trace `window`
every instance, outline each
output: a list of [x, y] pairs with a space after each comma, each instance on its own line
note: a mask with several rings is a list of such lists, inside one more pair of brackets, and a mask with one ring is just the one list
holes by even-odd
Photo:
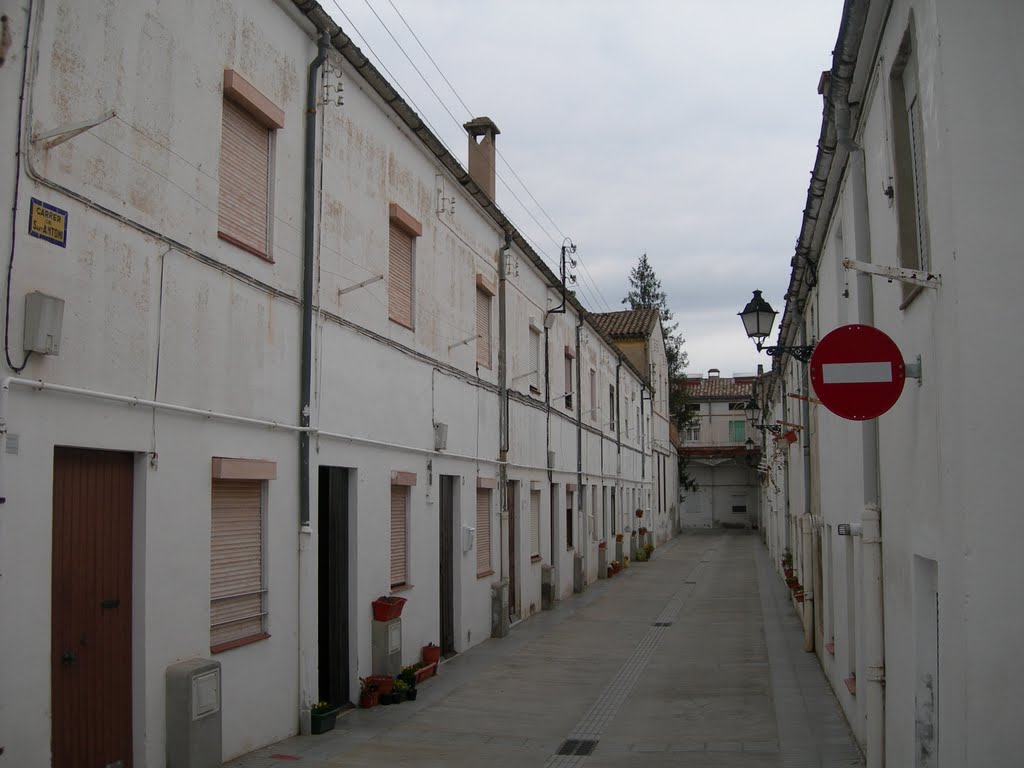
[[572, 385], [573, 381], [572, 370], [573, 358], [567, 353], [565, 359], [565, 408], [571, 411], [573, 406], [573, 389]]
[[399, 586], [405, 586], [408, 582], [407, 566], [408, 554], [408, 538], [407, 534], [408, 520], [409, 487], [404, 485], [391, 484], [390, 520], [391, 525], [390, 540], [390, 575], [392, 588]]
[[614, 432], [616, 427], [615, 414], [616, 399], [615, 398], [615, 389], [614, 385], [609, 385], [609, 428]]
[[531, 327], [530, 330], [529, 363], [529, 375], [530, 389], [536, 393], [540, 394], [539, 383], [540, 353], [540, 332]]
[[745, 441], [746, 437], [745, 420], [733, 420], [729, 422], [729, 438], [730, 442], [737, 442], [741, 443]]
[[[591, 540], [596, 542], [598, 538], [597, 522], [595, 518], [599, 511], [598, 496], [598, 487], [595, 485], [591, 487], [591, 501], [589, 514], [588, 518], [590, 522]], [[584, 494], [586, 492], [584, 486]]]
[[540, 533], [541, 525], [541, 493], [538, 489], [530, 492], [530, 532], [531, 536], [530, 553], [531, 557], [540, 557], [541, 553]]
[[233, 70], [224, 70], [222, 125], [218, 199], [218, 237], [266, 259], [271, 259], [271, 163], [273, 130], [283, 128], [284, 113]]
[[[916, 55], [910, 28], [905, 34], [891, 72], [891, 91], [893, 122], [894, 186], [899, 234], [899, 264], [904, 268], [930, 270], [930, 256], [927, 226], [925, 184], [925, 161]], [[903, 283], [904, 301], [919, 293], [918, 287]]]
[[597, 393], [596, 372], [594, 369], [590, 369], [589, 373], [590, 405], [592, 411], [591, 415], [593, 420], [596, 421], [599, 407], [597, 399]]
[[728, 411], [741, 411], [745, 410], [747, 404], [743, 402], [729, 402], [728, 405]]
[[484, 368], [491, 369], [491, 294], [478, 287], [476, 294], [476, 321], [477, 335], [476, 358], [477, 364]]
[[491, 562], [491, 514], [490, 510], [491, 502], [491, 489], [478, 488], [476, 503], [476, 533], [477, 573], [478, 577], [493, 574]]
[[211, 512], [210, 651], [215, 653], [266, 637], [266, 591], [264, 561], [264, 481], [247, 479], [218, 479], [212, 479]]
[[476, 322], [477, 336], [476, 361], [479, 366], [487, 369], [491, 369], [491, 312], [492, 298], [495, 294], [495, 288], [482, 274], [476, 274]]
[[608, 535], [608, 516], [606, 506], [607, 492], [607, 488], [602, 485], [601, 490], [602, 501], [601, 516], [601, 532], [602, 538], [607, 539]]
[[573, 529], [574, 513], [574, 490], [566, 489], [566, 510], [565, 514], [566, 528], [566, 549], [572, 549], [574, 545], [574, 533]]
[[615, 531], [621, 531], [623, 530], [616, 516], [616, 499], [615, 488], [610, 488], [610, 517], [612, 522], [612, 526]]
[[389, 319], [410, 329], [414, 329], [415, 249], [415, 241], [422, 233], [422, 227], [419, 222], [398, 205], [391, 202], [389, 209], [389, 251], [388, 298]]

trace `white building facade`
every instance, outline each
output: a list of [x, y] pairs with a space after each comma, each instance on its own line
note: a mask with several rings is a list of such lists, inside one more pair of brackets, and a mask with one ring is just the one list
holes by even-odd
[[802, 363], [777, 355], [768, 404], [770, 416], [800, 423], [799, 444], [770, 460], [765, 476], [766, 537], [777, 561], [789, 547], [804, 594], [805, 647], [816, 650], [871, 766], [1007, 765], [1019, 762], [1017, 704], [1024, 668], [1015, 652], [1024, 624], [1015, 576], [1024, 524], [1015, 508], [1019, 492], [1005, 461], [1016, 454], [1013, 403], [1021, 372], [1022, 342], [1011, 321], [1024, 275], [1016, 229], [1024, 187], [1024, 157], [1012, 137], [1023, 108], [1005, 89], [1019, 85], [1024, 62], [1015, 34], [1024, 26], [1024, 5], [1008, 2], [966, 4], [950, 0], [874, 2], [847, 0], [832, 69], [821, 81], [825, 107], [821, 138], [778, 341], [783, 345], [811, 344], [839, 326], [873, 325], [895, 340], [910, 373], [897, 404], [879, 418], [861, 422], [841, 419], [822, 405]]
[[598, 543], [636, 524], [625, 510], [651, 506], [653, 433], [624, 427], [624, 414], [660, 387], [625, 357], [494, 203], [494, 123], [470, 122], [468, 173], [315, 2], [215, 2], [176, 11], [157, 3], [24, 0], [8, 11], [14, 43], [0, 72], [0, 96], [11, 106], [0, 120], [5, 177], [0, 203], [14, 213], [0, 238], [7, 261], [6, 377], [0, 386], [0, 478], [1, 646], [0, 725], [11, 765], [67, 765], [78, 759], [145, 767], [165, 764], [166, 669], [186, 659], [218, 660], [225, 760], [305, 729], [313, 701], [349, 701], [373, 666], [371, 601], [381, 595], [403, 596], [402, 662], [411, 664], [428, 641], [453, 654], [508, 630], [492, 620], [492, 602], [506, 594], [511, 622], [540, 610], [545, 565], [561, 598], [597, 578]]

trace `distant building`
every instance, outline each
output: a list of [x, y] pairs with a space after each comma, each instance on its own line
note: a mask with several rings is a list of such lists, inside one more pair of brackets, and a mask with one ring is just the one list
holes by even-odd
[[753, 394], [754, 375], [722, 377], [718, 369], [710, 369], [707, 376], [688, 376], [685, 382], [689, 408], [697, 414], [684, 431], [681, 450], [686, 459], [689, 478], [696, 483], [696, 490], [687, 492], [681, 522], [682, 527], [757, 527], [759, 491], [756, 468], [761, 456], [760, 436], [748, 426], [744, 411]]

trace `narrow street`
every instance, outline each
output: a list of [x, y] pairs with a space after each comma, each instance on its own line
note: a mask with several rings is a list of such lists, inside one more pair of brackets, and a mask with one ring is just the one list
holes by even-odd
[[586, 592], [516, 626], [507, 639], [489, 641], [441, 665], [440, 674], [421, 686], [418, 701], [342, 713], [334, 731], [323, 735], [295, 737], [228, 763], [231, 768], [395, 766], [736, 766], [740, 767], [859, 766], [864, 763], [813, 654], [802, 652], [802, 628], [756, 534], [733, 532], [686, 534], [659, 548], [651, 562], [635, 564], [612, 579], [589, 586]]

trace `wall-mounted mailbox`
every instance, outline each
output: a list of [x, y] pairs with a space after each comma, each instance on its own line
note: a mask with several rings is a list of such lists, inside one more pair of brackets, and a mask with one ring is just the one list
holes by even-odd
[[476, 537], [476, 531], [475, 527], [466, 526], [462, 526], [462, 545], [463, 553], [466, 553], [472, 550], [474, 546]]

